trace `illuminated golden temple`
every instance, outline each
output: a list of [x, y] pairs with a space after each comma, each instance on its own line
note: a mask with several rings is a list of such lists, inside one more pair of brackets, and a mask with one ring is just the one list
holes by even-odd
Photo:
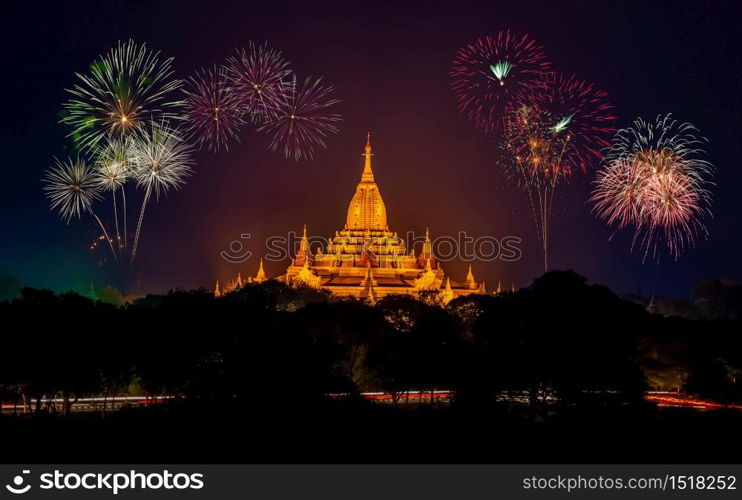
[[[390, 294], [407, 294], [436, 299], [445, 304], [456, 297], [476, 293], [485, 293], [485, 284], [476, 282], [470, 266], [464, 283], [453, 282], [433, 254], [431, 241], [427, 230], [420, 253], [416, 256], [413, 248], [407, 250], [404, 240], [388, 228], [386, 207], [374, 177], [371, 159], [373, 155], [369, 135], [364, 153], [365, 161], [360, 181], [348, 208], [345, 227], [330, 238], [326, 250], [318, 247], [313, 254], [305, 226], [298, 252], [284, 275], [278, 276], [276, 280], [293, 285], [303, 285], [327, 290], [339, 297], [352, 297], [373, 302]], [[246, 283], [259, 283], [267, 280], [261, 259], [258, 275], [244, 279], [239, 275], [221, 288], [218, 282], [214, 294], [218, 296], [242, 287]]]

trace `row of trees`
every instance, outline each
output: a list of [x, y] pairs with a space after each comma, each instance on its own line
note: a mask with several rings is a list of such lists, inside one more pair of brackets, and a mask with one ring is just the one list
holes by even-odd
[[319, 402], [327, 393], [352, 395], [362, 391], [386, 391], [396, 400], [407, 390], [453, 389], [459, 405], [484, 405], [508, 398], [525, 398], [536, 411], [573, 405], [639, 403], [647, 386], [682, 387], [704, 395], [734, 400], [741, 393], [737, 375], [742, 364], [739, 322], [727, 320], [713, 322], [666, 318], [650, 313], [571, 272], [549, 272], [525, 289], [496, 296], [473, 295], [452, 301], [446, 308], [407, 296], [388, 296], [373, 306], [353, 300], [338, 300], [315, 290], [287, 287], [274, 281], [250, 286], [218, 299], [207, 291], [174, 291], [162, 296], [150, 296], [122, 308], [70, 294], [57, 295], [45, 290], [23, 289], [21, 299], [0, 303], [0, 316], [4, 323], [4, 358], [0, 366], [0, 383], [4, 400], [35, 401], [35, 411], [44, 411], [43, 401], [55, 396], [63, 399], [63, 411], [68, 412], [79, 396], [91, 395], [111, 396], [128, 392], [181, 395], [196, 399], [240, 401], [249, 405]]

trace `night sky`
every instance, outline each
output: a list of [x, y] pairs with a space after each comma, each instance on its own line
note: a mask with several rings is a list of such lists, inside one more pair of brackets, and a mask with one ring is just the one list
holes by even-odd
[[[458, 113], [449, 88], [448, 70], [457, 47], [504, 28], [536, 38], [557, 70], [584, 78], [607, 91], [621, 127], [639, 116], [652, 120], [659, 113], [672, 112], [679, 120], [693, 122], [708, 139], [709, 160], [717, 166], [708, 242], [702, 239], [678, 259], [643, 263], [639, 252], [629, 253], [631, 232], [617, 233], [592, 217], [587, 199], [592, 175], [578, 175], [561, 191], [552, 221], [551, 258], [553, 268], [573, 269], [616, 290], [686, 297], [694, 284], [707, 277], [741, 280], [742, 240], [738, 220], [742, 203], [742, 170], [738, 161], [741, 131], [739, 3], [684, 1], [662, 2], [531, 2], [412, 2], [399, 0], [386, 2], [184, 2], [56, 2], [48, 6], [19, 2], [4, 7], [4, 47], [2, 144], [3, 193], [0, 197], [0, 274], [13, 275], [28, 285], [63, 290], [93, 282], [102, 287], [112, 278], [87, 249], [96, 232], [87, 218], [65, 226], [48, 208], [39, 180], [54, 156], [65, 156], [71, 151], [66, 126], [57, 123], [66, 88], [75, 84], [74, 71], [86, 71], [92, 59], [128, 37], [175, 57], [176, 76], [185, 77], [197, 69], [222, 60], [250, 41], [267, 43], [283, 52], [298, 75], [322, 75], [335, 87], [343, 122], [312, 162], [296, 163], [268, 150], [269, 138], [248, 128], [229, 152], [197, 154], [197, 170], [184, 189], [151, 206], [144, 223], [139, 265], [143, 290], [160, 291], [175, 287], [209, 286], [239, 271], [255, 274], [256, 259], [238, 267], [222, 260], [218, 253], [242, 233], [251, 233], [250, 248], [260, 256], [265, 237], [307, 227], [310, 233], [327, 236], [344, 225], [347, 205], [359, 180], [366, 132], [371, 131], [376, 179], [386, 203], [391, 230], [423, 232], [428, 225], [432, 234], [515, 235], [523, 238], [521, 262], [474, 263], [475, 276], [493, 288], [497, 283], [526, 285], [543, 270], [533, 222], [522, 191], [496, 165], [486, 138]], [[464, 277], [467, 264], [459, 261], [444, 266], [457, 280]], [[266, 264], [268, 275], [280, 274], [289, 262]]]

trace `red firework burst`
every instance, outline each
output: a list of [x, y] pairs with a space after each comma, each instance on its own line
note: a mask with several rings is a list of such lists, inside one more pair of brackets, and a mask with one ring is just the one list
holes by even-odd
[[238, 50], [236, 56], [229, 58], [228, 63], [229, 76], [233, 90], [241, 96], [245, 109], [250, 115], [254, 122], [258, 122], [274, 117], [277, 109], [283, 99], [286, 92], [286, 86], [282, 81], [292, 72], [288, 68], [288, 63], [276, 49], [270, 49], [265, 45], [260, 46], [250, 43], [248, 50]]
[[567, 141], [562, 157], [562, 170], [569, 176], [575, 167], [586, 173], [593, 164], [598, 164], [602, 158], [603, 152], [610, 144], [610, 139], [615, 132], [616, 116], [612, 113], [613, 106], [607, 102], [607, 93], [595, 88], [593, 84], [580, 79], [573, 75], [569, 77], [551, 74], [546, 77], [544, 86], [529, 95], [529, 101], [535, 106], [548, 113], [555, 120], [548, 125], [554, 136], [563, 135]]
[[275, 151], [282, 144], [286, 158], [293, 157], [297, 162], [301, 159], [311, 160], [316, 146], [326, 147], [324, 140], [329, 133], [337, 133], [338, 131], [334, 124], [342, 119], [338, 114], [328, 113], [328, 108], [341, 101], [330, 98], [334, 87], [322, 85], [322, 79], [309, 77], [302, 84], [298, 83], [294, 77], [287, 87], [285, 94], [276, 107], [274, 116], [268, 119], [258, 130], [274, 135], [270, 148]]
[[209, 150], [217, 150], [222, 146], [227, 149], [229, 139], [239, 140], [238, 134], [241, 125], [245, 123], [243, 118], [244, 112], [241, 96], [231, 88], [226, 68], [220, 67], [214, 67], [197, 73], [186, 81], [184, 91], [187, 96], [185, 104], [186, 133], [200, 146], [207, 146]]
[[542, 75], [550, 69], [550, 63], [546, 60], [542, 47], [527, 35], [517, 37], [508, 30], [498, 32], [496, 37], [489, 36], [483, 37], [457, 51], [449, 75], [452, 79], [451, 86], [458, 104], [458, 110], [485, 132], [501, 130], [505, 125], [507, 107], [522, 100], [544, 81]]

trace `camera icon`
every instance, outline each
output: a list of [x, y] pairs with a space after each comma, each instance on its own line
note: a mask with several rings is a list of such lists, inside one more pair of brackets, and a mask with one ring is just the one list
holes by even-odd
[[[13, 478], [12, 485], [7, 483], [6, 488], [10, 493], [16, 494], [23, 494], [27, 492], [31, 489], [31, 485], [27, 484], [23, 486], [25, 479], [23, 475], [17, 475]], [[30, 470], [22, 470], [22, 474], [30, 474]]]

